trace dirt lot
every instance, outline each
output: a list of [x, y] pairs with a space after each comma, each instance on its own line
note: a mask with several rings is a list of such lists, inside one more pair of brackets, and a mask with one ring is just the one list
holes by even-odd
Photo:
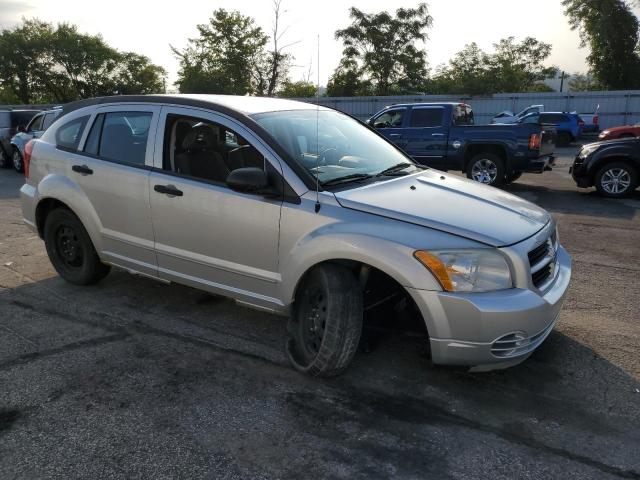
[[175, 285], [165, 285], [116, 270], [98, 286], [87, 288], [69, 286], [54, 274], [41, 241], [21, 223], [18, 194], [22, 178], [10, 170], [0, 170], [0, 478], [78, 477], [91, 478], [493, 478], [640, 478], [640, 193], [625, 201], [606, 200], [576, 188], [566, 172], [574, 149], [566, 149], [554, 172], [525, 176], [507, 189], [548, 209], [558, 219], [561, 240], [574, 258], [573, 282], [556, 330], [526, 363], [506, 371], [480, 374], [434, 367], [423, 354], [423, 339], [398, 329], [388, 332], [371, 353], [360, 353], [350, 371], [339, 379], [321, 380], [301, 376], [289, 367], [283, 352], [284, 319], [236, 306], [233, 302]]

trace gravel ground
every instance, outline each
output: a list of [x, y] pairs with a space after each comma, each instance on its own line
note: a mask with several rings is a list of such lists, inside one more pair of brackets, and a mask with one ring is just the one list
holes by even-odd
[[21, 177], [10, 170], [0, 170], [0, 478], [415, 478], [570, 479], [640, 478], [640, 217], [640, 192], [628, 200], [607, 200], [575, 187], [567, 172], [574, 149], [563, 149], [554, 172], [525, 176], [506, 189], [548, 209], [558, 219], [561, 241], [574, 257], [573, 281], [556, 329], [527, 362], [506, 371], [478, 374], [433, 366], [424, 354], [424, 338], [400, 328], [387, 330], [371, 353], [359, 353], [352, 368], [342, 377], [322, 381], [297, 374], [287, 363], [283, 350], [284, 319], [240, 307], [228, 300], [116, 271], [95, 287], [70, 286], [56, 276], [46, 256], [42, 241], [22, 224], [18, 198]]

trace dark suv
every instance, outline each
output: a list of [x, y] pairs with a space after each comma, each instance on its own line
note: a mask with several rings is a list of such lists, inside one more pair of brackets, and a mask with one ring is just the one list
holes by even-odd
[[9, 168], [12, 164], [12, 156], [13, 148], [11, 144], [11, 139], [18, 131], [20, 126], [24, 129], [33, 117], [41, 111], [37, 110], [0, 110], [0, 168]]

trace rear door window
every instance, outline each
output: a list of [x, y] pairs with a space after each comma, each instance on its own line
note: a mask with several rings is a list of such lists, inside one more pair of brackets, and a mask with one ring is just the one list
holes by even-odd
[[413, 108], [411, 114], [410, 127], [438, 127], [443, 125], [444, 108]]
[[37, 115], [37, 116], [33, 118], [27, 129], [28, 133], [29, 132], [39, 131], [42, 130], [43, 118], [45, 117], [42, 115]]
[[63, 149], [75, 151], [77, 150], [83, 132], [89, 118], [89, 116], [84, 116], [73, 120], [65, 124], [58, 128], [55, 134], [56, 142], [56, 146]]
[[111, 112], [99, 114], [96, 118], [89, 133], [84, 150], [85, 152], [106, 160], [136, 165], [144, 165], [149, 131], [152, 117], [152, 112], [131, 111], [133, 112]]

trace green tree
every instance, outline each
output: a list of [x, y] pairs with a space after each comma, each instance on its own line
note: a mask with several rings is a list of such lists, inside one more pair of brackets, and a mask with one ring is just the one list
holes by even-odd
[[544, 63], [551, 53], [551, 46], [528, 36], [521, 42], [516, 42], [512, 36], [494, 43], [494, 53], [486, 53], [474, 43], [467, 45], [450, 60], [449, 64], [440, 67], [430, 81], [430, 91], [437, 93], [462, 93], [474, 95], [509, 92], [546, 91], [551, 89], [541, 81], [557, 74], [557, 67], [545, 67]]
[[125, 93], [148, 93], [163, 91], [164, 70], [150, 62], [148, 58], [132, 53], [122, 53], [109, 46], [101, 37], [78, 32], [77, 27], [69, 24], [51, 24], [34, 19], [23, 21], [21, 25], [0, 32], [0, 88], [13, 94], [22, 103], [62, 103], [87, 97]]
[[224, 9], [217, 9], [207, 24], [198, 25], [199, 37], [189, 40], [189, 45], [181, 52], [174, 48], [173, 50], [180, 62], [177, 85], [182, 93], [213, 93], [242, 95], [259, 91], [265, 91], [268, 87], [268, 77], [265, 73], [266, 67], [264, 48], [268, 40], [261, 27], [257, 26], [251, 17], [245, 16], [236, 11], [230, 12]]
[[384, 95], [419, 92], [423, 91], [427, 74], [425, 51], [416, 46], [416, 42], [423, 42], [428, 38], [425, 29], [432, 25], [432, 18], [425, 3], [421, 3], [415, 8], [398, 8], [393, 16], [385, 11], [372, 14], [368, 14], [354, 7], [350, 9], [351, 24], [347, 28], [336, 31], [335, 37], [343, 42], [343, 58], [330, 80], [327, 92], [341, 92], [345, 94], [359, 94], [370, 85], [372, 92], [377, 95]]
[[601, 87], [605, 89], [634, 89], [640, 86], [640, 58], [638, 45], [639, 35], [639, 21], [632, 11], [628, 3], [622, 0], [562, 0], [571, 28], [579, 31], [581, 42], [581, 46], [589, 48], [590, 52], [587, 59], [591, 72]]
[[586, 74], [576, 73], [571, 76], [568, 84], [569, 86], [569, 91], [577, 92], [578, 91], [585, 91], [602, 90], [602, 88], [594, 77], [590, 74]]
[[295, 82], [287, 80], [282, 83], [280, 90], [277, 92], [277, 96], [287, 98], [302, 98], [315, 97], [317, 93], [317, 86], [305, 80], [295, 81]]

